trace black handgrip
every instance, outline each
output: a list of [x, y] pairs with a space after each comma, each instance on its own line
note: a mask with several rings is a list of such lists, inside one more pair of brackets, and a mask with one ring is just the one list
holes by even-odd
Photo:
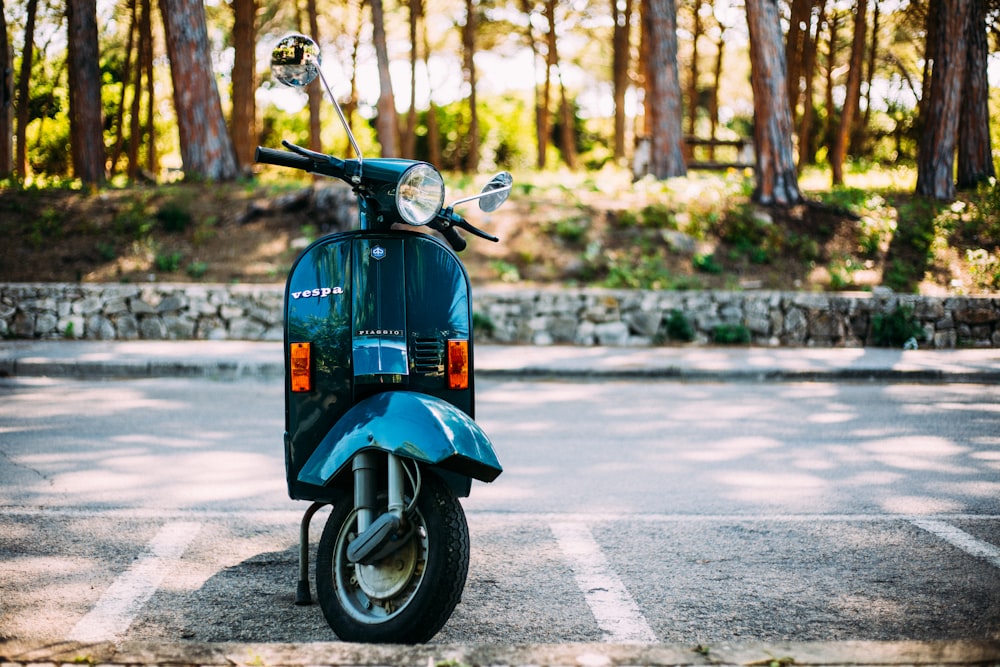
[[289, 151], [279, 150], [258, 146], [255, 152], [255, 162], [299, 169], [305, 171], [313, 171], [316, 165], [312, 159], [297, 154]]
[[440, 230], [442, 234], [452, 248], [457, 252], [461, 252], [466, 248], [467, 244], [466, 240], [462, 237], [454, 227], [449, 225]]

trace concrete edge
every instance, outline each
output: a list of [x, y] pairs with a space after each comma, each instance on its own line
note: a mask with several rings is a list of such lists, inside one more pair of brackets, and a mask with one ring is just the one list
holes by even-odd
[[[557, 379], [680, 380], [703, 381], [720, 380], [754, 382], [877, 381], [908, 383], [1000, 383], [1000, 368], [959, 371], [921, 368], [904, 369], [882, 368], [828, 368], [824, 369], [766, 368], [754, 369], [734, 368], [714, 369], [667, 366], [636, 369], [563, 368], [543, 365], [506, 368], [476, 368], [476, 378], [505, 380], [528, 379]], [[190, 362], [172, 360], [96, 362], [37, 358], [33, 359], [0, 359], [0, 377], [44, 377], [82, 379], [186, 378], [242, 379], [249, 378], [283, 378], [284, 370], [283, 363], [218, 361]]]
[[298, 667], [331, 665], [370, 666], [457, 667], [490, 665], [574, 667], [676, 666], [737, 665], [748, 667], [770, 667], [848, 665], [871, 666], [1000, 665], [1000, 640], [945, 640], [937, 641], [750, 642], [700, 646], [668, 644], [642, 645], [600, 644], [596, 643], [517, 645], [491, 644], [451, 645], [364, 645], [333, 642], [298, 644], [164, 642], [137, 642], [88, 644], [71, 642], [43, 645], [9, 641], [0, 643], [0, 665], [7, 667], [38, 665], [186, 665], [206, 667]]

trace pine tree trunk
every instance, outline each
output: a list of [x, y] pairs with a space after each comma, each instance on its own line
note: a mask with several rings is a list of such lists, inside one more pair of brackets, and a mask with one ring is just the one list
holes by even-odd
[[613, 79], [614, 119], [614, 157], [616, 161], [624, 160], [626, 153], [626, 124], [625, 101], [627, 90], [629, 85], [630, 35], [632, 4], [632, 0], [625, 0], [622, 9], [618, 8], [618, 0], [611, 0], [611, 10], [614, 22], [613, 31], [612, 72]]
[[[309, 114], [309, 148], [314, 151], [323, 152], [321, 115], [323, 94], [321, 86], [321, 81], [317, 78], [307, 85], [306, 89]], [[318, 42], [322, 39], [319, 29], [318, 13], [316, 0], [307, 0], [306, 7], [309, 36]]]
[[385, 30], [383, 4], [382, 0], [371, 0], [373, 32], [373, 39], [377, 57], [380, 91], [377, 106], [377, 116], [375, 120], [376, 130], [381, 147], [381, 157], [398, 157], [398, 125], [389, 67], [389, 61]]
[[241, 170], [248, 171], [253, 164], [255, 147], [257, 143], [255, 95], [256, 91], [255, 73], [256, 69], [256, 19], [257, 5], [256, 0], [231, 0], [234, 16], [233, 42], [234, 46], [234, 58], [231, 95], [232, 103], [231, 134], [238, 164]]
[[993, 161], [989, 119], [988, 47], [985, 16], [986, 12], [986, 0], [972, 0], [972, 6], [967, 24], [968, 46], [959, 125], [957, 165], [957, 186], [961, 189], [971, 189], [997, 175]]
[[[699, 64], [699, 51], [698, 47], [699, 39], [703, 35], [703, 30], [700, 12], [700, 2], [695, 2], [692, 7], [693, 9], [691, 43], [692, 50], [689, 71], [688, 87], [687, 124], [687, 133], [693, 137], [696, 133], [697, 115], [699, 104], [698, 82], [700, 73]], [[684, 149], [689, 152], [688, 148], [685, 143]]]
[[13, 47], [9, 40], [5, 18], [3, 0], [0, 0], [0, 179], [8, 178], [13, 172], [12, 134], [13, 128]]
[[[441, 148], [440, 141], [440, 134], [437, 117], [437, 108], [433, 98], [433, 89], [429, 98], [429, 107], [427, 113], [427, 138], [429, 150], [428, 157], [429, 162], [437, 166], [442, 164]], [[426, 19], [422, 23], [422, 36], [424, 67], [429, 71], [429, 60], [430, 49]]]
[[409, 14], [410, 63], [410, 97], [405, 130], [402, 140], [402, 156], [413, 159], [416, 153], [417, 101], [416, 97], [417, 81], [417, 66], [420, 61], [418, 43], [419, 23], [423, 13], [422, 0], [409, 0], [408, 4]]
[[17, 97], [16, 118], [17, 122], [16, 135], [15, 170], [21, 179], [27, 178], [27, 149], [26, 145], [27, 131], [27, 126], [30, 121], [29, 114], [29, 88], [34, 52], [34, 36], [37, 8], [37, 0], [28, 0], [26, 8], [24, 47], [17, 85]]
[[805, 84], [803, 94], [803, 110], [799, 122], [798, 145], [798, 163], [799, 169], [806, 164], [811, 164], [815, 163], [814, 142], [814, 125], [815, 117], [813, 101], [814, 86], [817, 69], [817, 54], [820, 31], [824, 21], [824, 8], [822, 0], [815, 5], [818, 9], [818, 14], [815, 18], [810, 14], [810, 26], [804, 41], [803, 67], [805, 79]]
[[70, 144], [74, 173], [83, 183], [92, 185], [103, 183], [106, 179], [106, 151], [103, 141], [103, 124], [101, 94], [101, 82], [98, 47], [97, 16], [96, 0], [73, 0], [67, 3], [68, 40], [67, 63], [70, 99]]
[[239, 173], [231, 138], [222, 113], [220, 97], [212, 69], [204, 7], [201, 0], [160, 0], [160, 12], [164, 23], [168, 56], [170, 60], [174, 102], [184, 171], [186, 177], [222, 181], [235, 179]]
[[798, 186], [792, 146], [792, 123], [785, 69], [785, 60], [777, 0], [747, 0], [746, 7], [750, 40], [751, 80], [755, 112], [754, 135], [756, 154], [756, 187], [752, 198], [759, 203], [767, 205], [791, 205], [799, 202], [801, 198]]
[[468, 147], [465, 162], [465, 170], [473, 173], [478, 170], [479, 162], [479, 124], [477, 102], [477, 77], [474, 57], [476, 48], [475, 38], [476, 32], [476, 0], [466, 0], [465, 4], [466, 14], [466, 21], [462, 31], [463, 55], [463, 68], [465, 79], [469, 86], [469, 95], [468, 99], [470, 123], [465, 140]]
[[834, 185], [843, 184], [843, 163], [846, 158], [850, 137], [850, 132], [859, 110], [862, 73], [866, 43], [867, 15], [867, 0], [857, 0], [855, 16], [855, 25], [850, 64], [846, 89], [846, 94], [839, 125], [829, 157], [832, 170], [832, 180]]
[[934, 48], [935, 57], [930, 76], [930, 90], [923, 107], [922, 130], [917, 165], [916, 193], [944, 201], [952, 201], [955, 195], [954, 161], [967, 51], [967, 22], [972, 0], [947, 0], [937, 3], [937, 38]]
[[676, 6], [674, 0], [645, 0], [642, 15], [644, 30], [649, 48], [647, 75], [646, 114], [651, 120], [650, 145], [650, 171], [658, 180], [685, 175], [687, 171], [683, 156], [681, 87], [678, 72]]

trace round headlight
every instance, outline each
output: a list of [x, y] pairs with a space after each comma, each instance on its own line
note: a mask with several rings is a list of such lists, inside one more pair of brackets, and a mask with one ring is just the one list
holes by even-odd
[[434, 167], [425, 163], [418, 163], [407, 169], [400, 178], [396, 190], [396, 204], [399, 214], [406, 223], [416, 226], [424, 225], [430, 222], [440, 211], [444, 201], [444, 185], [442, 176]]

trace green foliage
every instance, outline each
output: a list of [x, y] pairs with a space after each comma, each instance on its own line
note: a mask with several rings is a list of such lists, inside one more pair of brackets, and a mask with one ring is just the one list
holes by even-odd
[[157, 270], [171, 273], [179, 270], [183, 260], [183, 254], [177, 251], [167, 253], [157, 254], [154, 260], [154, 264]]
[[175, 201], [170, 201], [166, 203], [156, 212], [155, 217], [162, 225], [165, 231], [174, 234], [183, 232], [189, 227], [193, 220], [192, 215], [183, 204]]
[[548, 232], [568, 243], [573, 244], [580, 243], [585, 240], [587, 232], [590, 226], [590, 217], [587, 215], [576, 215], [546, 223], [545, 228]]
[[720, 324], [713, 328], [712, 337], [715, 343], [724, 345], [747, 344], [751, 341], [751, 333], [743, 324]]
[[723, 267], [718, 262], [713, 254], [696, 254], [692, 259], [692, 265], [696, 270], [704, 273], [717, 275], [723, 273]]
[[695, 332], [693, 327], [688, 319], [680, 309], [675, 309], [670, 312], [666, 322], [666, 329], [668, 337], [671, 340], [686, 342], [690, 342], [694, 340], [695, 336]]
[[786, 241], [783, 230], [774, 224], [769, 217], [758, 212], [757, 206], [749, 202], [735, 205], [720, 221], [715, 231], [721, 239], [732, 246], [734, 258], [745, 257], [753, 264], [765, 264], [770, 262], [772, 257]]
[[29, 234], [29, 240], [32, 246], [36, 249], [41, 248], [44, 244], [53, 242], [62, 236], [64, 221], [63, 213], [57, 209], [51, 208], [46, 208], [41, 213], [33, 222]]
[[677, 230], [678, 228], [675, 212], [670, 206], [662, 203], [654, 203], [643, 207], [638, 213], [628, 210], [618, 211], [613, 219], [614, 224], [621, 229], [635, 228], [660, 230], [665, 229]]
[[933, 256], [932, 247], [938, 231], [934, 222], [941, 203], [921, 198], [915, 198], [899, 207], [899, 222], [890, 246], [888, 264], [883, 274], [883, 284], [896, 291], [905, 292], [913, 291], [920, 281]]
[[127, 202], [125, 207], [116, 213], [113, 219], [114, 230], [121, 237], [133, 240], [140, 240], [148, 237], [154, 226], [155, 218], [149, 210], [148, 202], [150, 195], [141, 191], [135, 198]]
[[188, 265], [185, 271], [190, 278], [197, 280], [204, 276], [210, 266], [206, 262], [198, 261], [194, 261]]
[[518, 267], [512, 263], [501, 260], [495, 260], [489, 263], [492, 268], [501, 282], [511, 283], [520, 281], [521, 277]]
[[872, 339], [877, 346], [898, 348], [904, 346], [911, 338], [919, 341], [923, 339], [924, 332], [921, 326], [914, 320], [912, 307], [902, 306], [888, 314], [878, 313], [872, 319]]
[[473, 330], [479, 334], [487, 336], [492, 336], [496, 328], [495, 324], [488, 315], [475, 311], [473, 313], [472, 320]]

